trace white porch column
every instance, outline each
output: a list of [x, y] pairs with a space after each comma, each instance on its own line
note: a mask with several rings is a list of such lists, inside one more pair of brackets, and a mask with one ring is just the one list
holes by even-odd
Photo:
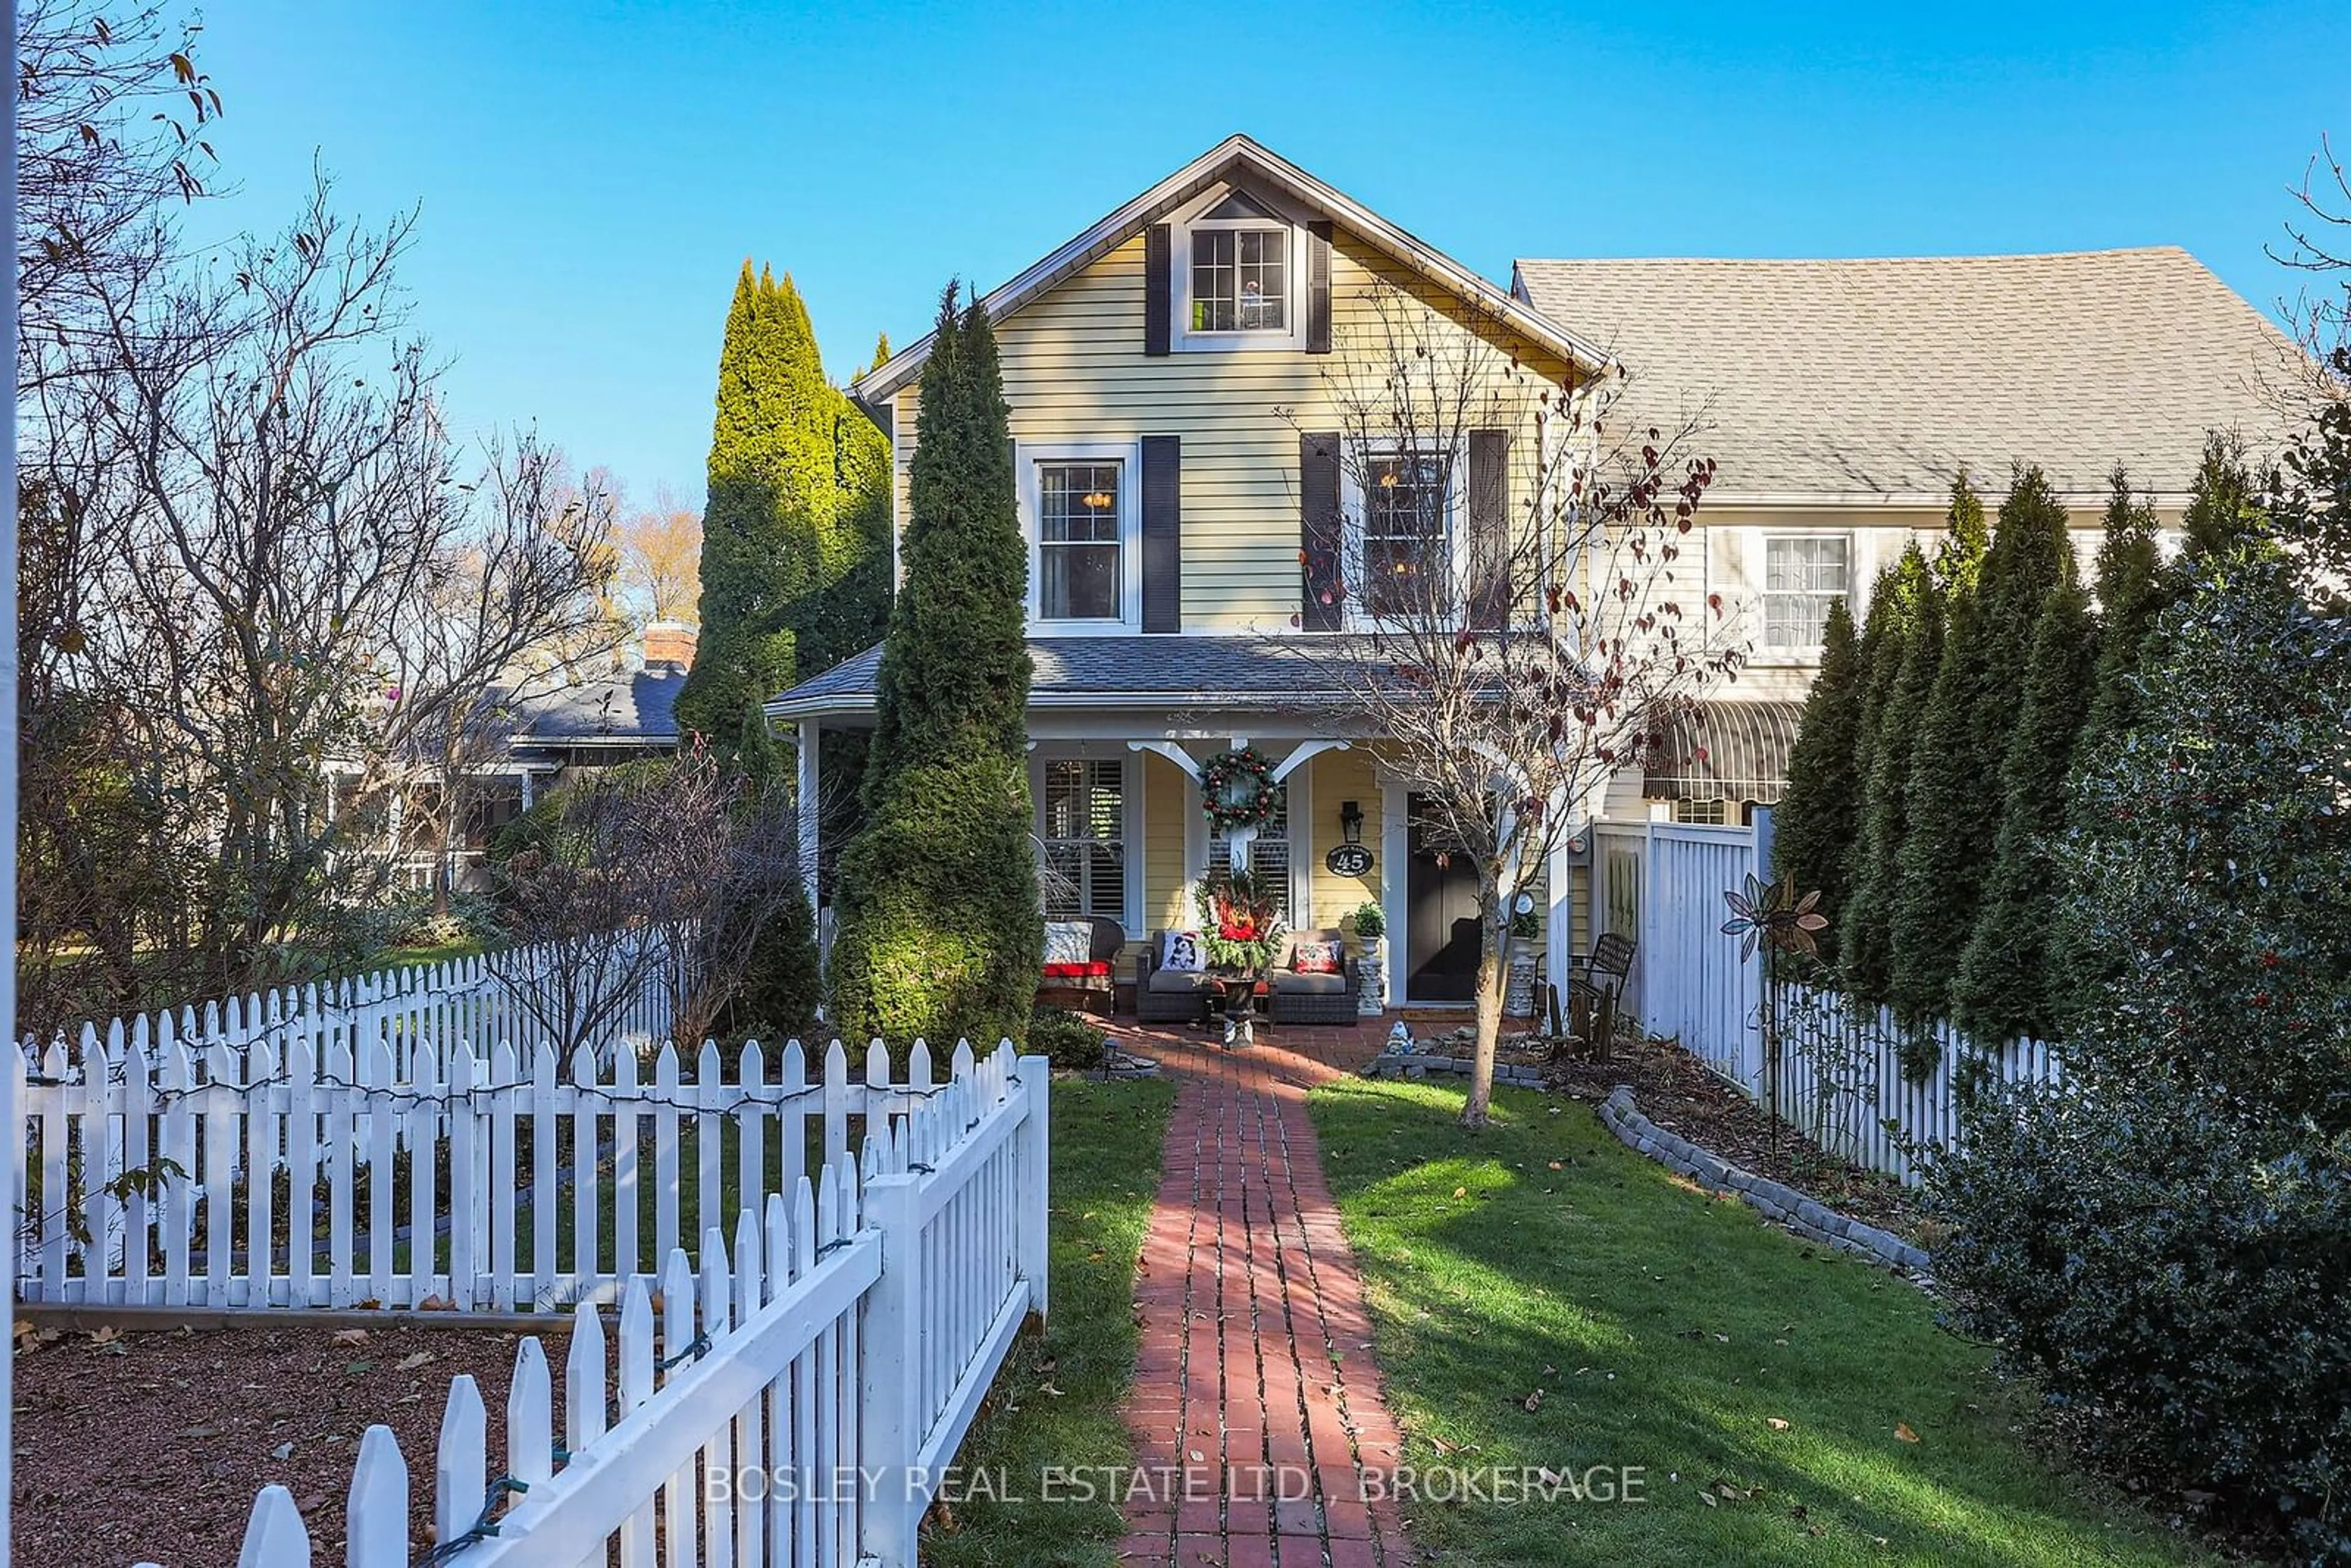
[[820, 845], [819, 797], [820, 726], [813, 718], [800, 720], [797, 730], [797, 830], [802, 877], [812, 916], [819, 914], [819, 858]]
[[1382, 804], [1381, 832], [1381, 899], [1387, 932], [1387, 992], [1391, 1009], [1404, 1006], [1406, 968], [1409, 853], [1409, 786], [1384, 768], [1379, 772]]

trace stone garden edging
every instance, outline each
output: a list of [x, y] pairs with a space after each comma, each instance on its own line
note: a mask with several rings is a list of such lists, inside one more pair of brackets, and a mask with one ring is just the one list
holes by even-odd
[[[1423, 1079], [1432, 1072], [1468, 1077], [1475, 1065], [1470, 1059], [1384, 1050], [1361, 1071], [1368, 1078]], [[1545, 1085], [1544, 1074], [1538, 1067], [1498, 1061], [1494, 1069], [1495, 1082], [1540, 1089]]]
[[1597, 1107], [1600, 1119], [1625, 1145], [1684, 1176], [1715, 1189], [1732, 1193], [1768, 1218], [1813, 1240], [1922, 1276], [1931, 1271], [1930, 1255], [1890, 1232], [1840, 1214], [1778, 1181], [1746, 1171], [1652, 1122], [1635, 1109], [1630, 1085], [1617, 1085]]

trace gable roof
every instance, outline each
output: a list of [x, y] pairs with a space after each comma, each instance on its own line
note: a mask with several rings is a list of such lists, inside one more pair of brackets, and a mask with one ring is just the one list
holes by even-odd
[[2071, 254], [1849, 260], [1519, 260], [1512, 287], [1539, 309], [1608, 346], [1630, 372], [1617, 419], [1672, 428], [1695, 416], [1707, 427], [1694, 444], [1720, 464], [1715, 497], [1920, 498], [1938, 504], [1961, 465], [1991, 489], [2017, 460], [2041, 464], [2059, 491], [2100, 493], [2118, 460], [2140, 486], [2170, 497], [2187, 490], [2208, 430], [2238, 430], [2257, 451], [2274, 445], [2284, 423], [2262, 393], [2293, 368], [2299, 352], [2281, 331], [2184, 250], [2170, 246]]
[[[1491, 282], [1244, 135], [1235, 134], [1110, 214], [984, 297], [982, 303], [991, 320], [1002, 319], [1217, 183], [1242, 180], [1260, 184], [1332, 220], [1415, 274], [1494, 313], [1508, 327], [1563, 360], [1597, 369], [1608, 356], [1556, 324], [1526, 300]], [[850, 394], [866, 407], [876, 406], [919, 375], [935, 335], [927, 334], [851, 384]]]

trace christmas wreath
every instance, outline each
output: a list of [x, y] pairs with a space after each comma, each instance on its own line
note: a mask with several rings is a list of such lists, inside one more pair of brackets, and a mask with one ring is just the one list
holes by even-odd
[[1270, 762], [1251, 747], [1218, 752], [1203, 766], [1200, 779], [1205, 815], [1213, 830], [1228, 832], [1237, 828], [1263, 829], [1272, 819], [1276, 804], [1276, 787]]

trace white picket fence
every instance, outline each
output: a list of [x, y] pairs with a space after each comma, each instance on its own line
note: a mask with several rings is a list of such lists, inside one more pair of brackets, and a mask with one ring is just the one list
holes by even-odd
[[554, 1310], [588, 1297], [606, 1301], [699, 1233], [848, 1152], [852, 1133], [903, 1115], [935, 1087], [928, 1049], [913, 1050], [905, 1083], [893, 1084], [887, 1051], [872, 1049], [857, 1079], [837, 1040], [815, 1079], [797, 1040], [774, 1061], [756, 1040], [728, 1062], [706, 1041], [687, 1067], [666, 1043], [645, 1071], [633, 1050], [577, 1051], [567, 1073], [542, 1050], [524, 1067], [511, 1045], [412, 1051], [405, 1065], [385, 1040], [331, 1041], [322, 1060], [299, 1035], [282, 1057], [258, 1039], [241, 1054], [221, 1042], [200, 1054], [172, 1039], [153, 1063], [139, 1050], [51, 1048], [20, 1092], [26, 1200], [18, 1230], [18, 1287], [26, 1301], [227, 1308], [454, 1305], [461, 1310]]
[[[1763, 870], [1765, 852], [1755, 829], [1645, 821], [1595, 825], [1593, 928], [1634, 936], [1639, 951], [1625, 1002], [1648, 1034], [1671, 1039], [1760, 1104], [1769, 1092], [1762, 1038], [1761, 959], [1740, 957], [1740, 940], [1720, 930], [1729, 913], [1723, 895]], [[1911, 1183], [1918, 1178], [1905, 1143], [1951, 1146], [1959, 1135], [1956, 1086], [1962, 1072], [1980, 1070], [2011, 1082], [2047, 1078], [2056, 1073], [2054, 1051], [2038, 1040], [1980, 1051], [1946, 1023], [1931, 1028], [1938, 1053], [1934, 1072], [1914, 1084], [1901, 1071], [1901, 1030], [1887, 1012], [1870, 1013], [1834, 993], [1782, 987], [1783, 1056], [1779, 1093], [1782, 1113], [1838, 1155]]]
[[[1782, 983], [1775, 999], [1782, 1042], [1781, 1113], [1830, 1152], [1858, 1165], [1914, 1183], [1919, 1176], [1906, 1145], [1956, 1148], [1962, 1140], [1958, 1103], [1961, 1075], [1975, 1071], [2000, 1082], [2049, 1081], [2061, 1075], [2057, 1053], [2044, 1042], [2027, 1039], [1996, 1049], [1980, 1048], [1946, 1021], [1919, 1031], [1905, 1030], [1888, 1009], [1871, 1009], [1834, 991]], [[1933, 1071], [1914, 1082], [1904, 1072], [1902, 1041], [1916, 1032], [1932, 1040], [1935, 1050]]]
[[[918, 1044], [908, 1082], [886, 1088], [886, 1070], [867, 1079], [872, 1118], [855, 1160], [843, 1151], [737, 1217], [731, 1252], [717, 1228], [705, 1233], [698, 1270], [682, 1249], [668, 1249], [659, 1282], [632, 1274], [619, 1298], [617, 1389], [608, 1374], [605, 1305], [580, 1300], [564, 1369], [564, 1423], [552, 1421], [552, 1372], [538, 1338], [521, 1342], [507, 1407], [507, 1453], [496, 1467], [486, 1450], [484, 1402], [470, 1376], [452, 1382], [432, 1480], [436, 1563], [465, 1568], [530, 1568], [618, 1561], [626, 1568], [672, 1565], [914, 1568], [917, 1526], [1026, 1314], [1045, 1310], [1049, 1064], [1014, 1057], [1008, 1042], [983, 1060], [958, 1046], [948, 1082], [928, 1085]], [[412, 1472], [388, 1427], [365, 1433], [349, 1494], [345, 1559], [351, 1568], [406, 1568]], [[259, 1494], [250, 1518], [238, 1568], [308, 1568], [312, 1544], [289, 1492], [275, 1485]]]
[[[463, 1045], [482, 1055], [497, 1040], [529, 1041], [549, 1037], [542, 1017], [593, 1017], [598, 1046], [657, 1041], [670, 1035], [675, 966], [664, 934], [651, 930], [617, 933], [596, 941], [508, 949], [427, 964], [384, 968], [339, 980], [302, 985], [109, 1020], [91, 1020], [21, 1042], [37, 1058], [56, 1048], [88, 1050], [101, 1043], [117, 1058], [131, 1048], [153, 1062], [172, 1042], [183, 1043], [200, 1057], [220, 1044], [237, 1053], [265, 1043], [282, 1058], [299, 1041], [319, 1061], [338, 1043], [355, 1052], [366, 1042], [381, 1041], [392, 1051], [400, 1076], [410, 1076], [415, 1053], [430, 1050], [444, 1082], [451, 1048]], [[591, 947], [611, 956], [579, 961]]]

